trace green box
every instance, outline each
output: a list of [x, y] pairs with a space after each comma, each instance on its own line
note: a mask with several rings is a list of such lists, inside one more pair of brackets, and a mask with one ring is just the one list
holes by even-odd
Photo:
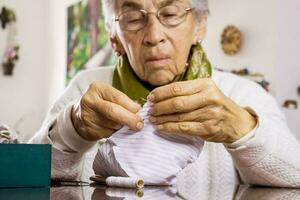
[[51, 145], [47, 144], [0, 144], [0, 187], [4, 188], [15, 187], [50, 187], [51, 179]]
[[7, 200], [49, 200], [50, 198], [50, 188], [44, 187], [36, 187], [32, 188], [0, 188], [0, 199]]

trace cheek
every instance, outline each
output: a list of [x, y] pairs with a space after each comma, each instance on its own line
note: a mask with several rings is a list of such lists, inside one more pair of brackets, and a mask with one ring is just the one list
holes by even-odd
[[125, 40], [122, 42], [128, 58], [131, 66], [136, 74], [142, 79], [144, 79], [147, 73], [146, 72], [142, 64], [141, 63], [141, 54], [142, 38], [140, 35], [140, 34], [135, 35], [131, 34], [126, 35], [125, 33], [123, 37], [126, 38], [126, 43]]
[[[174, 49], [174, 53], [173, 58], [177, 72], [181, 72], [184, 70], [186, 62], [187, 62], [190, 50], [191, 47], [193, 43], [191, 39], [186, 39], [192, 37], [192, 34], [188, 34], [184, 33], [187, 31], [182, 31], [181, 34], [175, 35], [171, 37], [174, 38], [172, 41]], [[181, 36], [178, 36], [179, 35]]]
[[168, 32], [169, 38], [168, 38], [171, 43], [173, 50], [173, 60], [175, 65], [173, 70], [178, 74], [183, 72], [185, 68], [188, 58], [191, 46], [193, 45], [195, 36], [195, 27], [194, 23], [191, 18], [187, 18], [187, 19], [186, 23], [183, 23], [179, 26], [172, 29]]

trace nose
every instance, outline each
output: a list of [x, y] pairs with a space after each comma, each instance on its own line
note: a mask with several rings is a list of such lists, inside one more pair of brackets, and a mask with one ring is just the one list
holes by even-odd
[[165, 34], [163, 31], [163, 29], [162, 25], [159, 21], [155, 15], [149, 15], [148, 21], [145, 28], [144, 29], [145, 33], [144, 38], [144, 44], [148, 46], [155, 46], [159, 44], [159, 43], [163, 43], [166, 41]]

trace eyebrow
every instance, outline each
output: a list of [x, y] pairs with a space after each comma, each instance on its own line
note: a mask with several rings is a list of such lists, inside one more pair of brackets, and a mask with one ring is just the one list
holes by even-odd
[[160, 2], [158, 7], [162, 7], [170, 5], [176, 2], [182, 2], [179, 0], [167, 0]]
[[135, 2], [131, 1], [125, 1], [121, 6], [121, 10], [123, 10], [127, 8], [141, 9], [143, 7], [141, 5]]
[[[132, 1], [124, 1], [122, 5], [121, 6], [121, 10], [123, 10], [127, 8], [140, 9], [142, 8], [142, 5], [136, 2]], [[181, 2], [181, 0], [167, 0], [160, 2], [158, 5], [159, 8], [162, 7], [173, 4], [173, 3], [177, 2]]]

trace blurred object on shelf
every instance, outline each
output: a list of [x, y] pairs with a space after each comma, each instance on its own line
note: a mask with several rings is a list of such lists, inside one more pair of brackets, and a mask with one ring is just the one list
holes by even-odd
[[16, 132], [7, 126], [3, 124], [0, 123], [0, 144], [6, 143], [15, 144], [19, 143], [18, 138]]
[[7, 24], [12, 23], [10, 22], [15, 22], [16, 20], [16, 16], [14, 12], [14, 11], [11, 10], [6, 8], [7, 7], [3, 7], [0, 14], [0, 19], [2, 28], [5, 29]]
[[241, 34], [240, 30], [236, 27], [232, 25], [228, 25], [224, 30], [221, 36], [221, 43], [222, 49], [225, 54], [232, 55], [236, 54], [240, 49], [241, 45]]
[[269, 88], [270, 84], [267, 80], [266, 82], [264, 75], [259, 73], [255, 73], [249, 72], [251, 71], [246, 68], [245, 68], [237, 70], [233, 70], [229, 71], [218, 68], [214, 68], [217, 70], [221, 71], [230, 72], [234, 74], [238, 75], [242, 77], [244, 77], [257, 83], [262, 86], [265, 90], [269, 92], [270, 90]]
[[9, 76], [13, 75], [13, 70], [17, 61], [19, 58], [18, 54], [19, 48], [19, 46], [17, 46], [13, 45], [7, 48], [4, 56], [4, 60], [2, 64], [3, 70], [3, 74]]
[[6, 45], [2, 62], [3, 74], [7, 76], [9, 76], [13, 75], [13, 70], [19, 57], [19, 51], [20, 47], [17, 40], [17, 34], [16, 19], [16, 15], [14, 11], [5, 7], [3, 7], [1, 12], [0, 15], [0, 19], [2, 28], [7, 30], [7, 34]]
[[296, 110], [298, 106], [296, 101], [294, 100], [287, 100], [283, 103], [283, 107], [291, 110]]

